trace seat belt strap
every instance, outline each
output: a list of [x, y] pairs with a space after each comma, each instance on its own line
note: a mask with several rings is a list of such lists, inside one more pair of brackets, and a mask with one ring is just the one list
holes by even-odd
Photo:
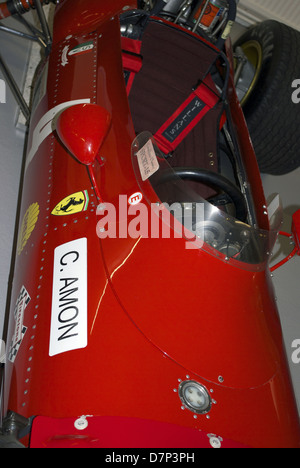
[[142, 57], [140, 54], [141, 50], [142, 42], [138, 40], [134, 40], [126, 37], [121, 37], [122, 53], [122, 57], [124, 73], [125, 82], [126, 82], [127, 95], [129, 95], [135, 76], [141, 69], [143, 64]]
[[[216, 106], [220, 99], [203, 81], [184, 102], [161, 127], [154, 136], [161, 151], [165, 154], [173, 152], [194, 127], [201, 121], [208, 112]], [[223, 127], [224, 119], [221, 119]]]

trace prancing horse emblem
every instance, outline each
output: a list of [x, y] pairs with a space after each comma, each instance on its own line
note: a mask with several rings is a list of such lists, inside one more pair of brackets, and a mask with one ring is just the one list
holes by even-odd
[[89, 200], [88, 192], [86, 190], [84, 191], [75, 193], [70, 195], [59, 202], [53, 210], [51, 214], [57, 216], [61, 216], [70, 215], [84, 211], [86, 211], [88, 206]]

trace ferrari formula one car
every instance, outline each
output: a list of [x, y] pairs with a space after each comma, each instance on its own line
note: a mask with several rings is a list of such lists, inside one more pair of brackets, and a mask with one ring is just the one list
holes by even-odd
[[[0, 17], [18, 16], [35, 6], [42, 25], [42, 31], [32, 30], [45, 47], [45, 58], [38, 69], [30, 112], [30, 121], [9, 325], [6, 341], [6, 359], [1, 398], [2, 427], [0, 438], [1, 447], [53, 448], [58, 447], [160, 447], [300, 447], [299, 417], [292, 387], [270, 273], [269, 259], [281, 225], [281, 210], [278, 196], [267, 207], [255, 154], [234, 85], [234, 59], [229, 36], [236, 12], [236, 1], [174, 1], [140, 2], [120, 0], [60, 0], [55, 7], [52, 41], [40, 0], [10, 0], [0, 4]], [[294, 215], [295, 254], [299, 252], [299, 214]]]

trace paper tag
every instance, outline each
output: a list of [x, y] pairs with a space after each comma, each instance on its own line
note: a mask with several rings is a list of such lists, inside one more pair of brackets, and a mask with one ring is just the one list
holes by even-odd
[[151, 177], [154, 173], [158, 171], [159, 167], [159, 163], [156, 156], [152, 141], [150, 139], [137, 153], [137, 157], [140, 171], [142, 180], [145, 181]]
[[224, 31], [221, 38], [224, 40], [226, 40], [230, 34], [233, 26], [234, 25], [234, 21], [228, 21], [228, 22]]

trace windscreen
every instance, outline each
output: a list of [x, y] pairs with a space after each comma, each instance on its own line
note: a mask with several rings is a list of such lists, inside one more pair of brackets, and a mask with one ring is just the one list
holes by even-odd
[[233, 217], [210, 203], [192, 190], [185, 180], [181, 179], [167, 161], [157, 146], [153, 137], [149, 132], [142, 132], [134, 141], [132, 145], [132, 161], [137, 181], [144, 197], [154, 212], [162, 219], [162, 223], [167, 225], [176, 232], [176, 236], [186, 238], [188, 248], [198, 248], [203, 249], [222, 260], [244, 268], [258, 269], [264, 267], [270, 258], [270, 254], [274, 246], [282, 220], [282, 209], [279, 201], [279, 197], [275, 198], [269, 211], [270, 223], [270, 230], [266, 231], [254, 227]]

